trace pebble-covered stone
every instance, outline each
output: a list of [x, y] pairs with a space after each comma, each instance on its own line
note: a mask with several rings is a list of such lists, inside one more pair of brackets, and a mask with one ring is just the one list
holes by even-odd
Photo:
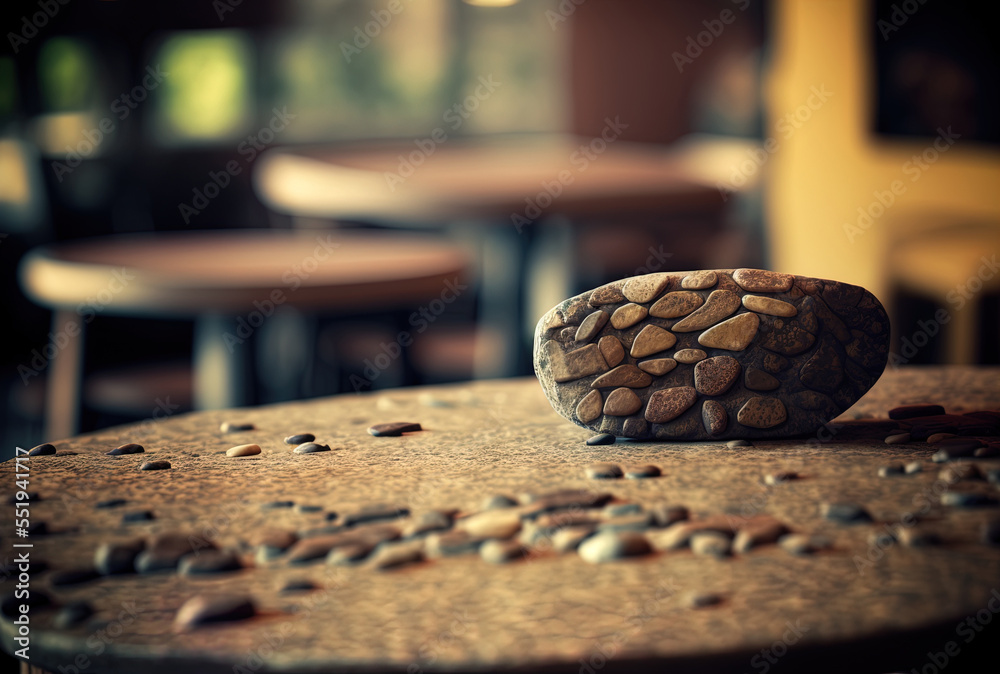
[[111, 455], [115, 456], [122, 455], [128, 455], [140, 453], [144, 453], [145, 451], [143, 446], [135, 443], [128, 443], [119, 446], [107, 452], [107, 455]]
[[482, 559], [487, 562], [494, 564], [503, 564], [514, 560], [523, 558], [526, 552], [524, 547], [518, 540], [489, 540], [482, 544], [479, 551]]
[[285, 437], [283, 441], [286, 445], [297, 446], [309, 442], [315, 441], [315, 435], [311, 433], [303, 433], [299, 434], [295, 434]]
[[218, 573], [238, 570], [243, 568], [238, 556], [231, 551], [213, 550], [200, 550], [182, 557], [178, 565], [178, 573], [185, 576]]
[[408, 422], [391, 422], [372, 425], [367, 429], [368, 433], [376, 437], [398, 437], [405, 433], [415, 432], [423, 430], [420, 423]]
[[231, 457], [240, 457], [257, 455], [261, 453], [261, 449], [259, 445], [253, 444], [245, 444], [232, 447], [226, 451], [226, 456]]
[[[65, 630], [82, 624], [94, 615], [95, 611], [91, 604], [85, 601], [75, 601], [61, 607], [56, 614], [52, 625], [59, 630]], [[66, 671], [70, 671], [67, 667]]]
[[470, 536], [487, 539], [509, 539], [521, 530], [521, 518], [519, 512], [510, 509], [487, 511], [457, 520], [455, 524], [456, 529], [467, 532]]
[[145, 471], [162, 470], [171, 469], [171, 462], [164, 460], [156, 460], [154, 461], [147, 461], [140, 465], [140, 470]]
[[924, 405], [910, 405], [897, 407], [890, 410], [888, 414], [890, 419], [897, 420], [909, 419], [914, 418], [941, 415], [945, 413], [944, 409], [941, 405], [933, 404], [928, 404]]
[[586, 442], [586, 444], [591, 446], [604, 445], [610, 445], [615, 443], [616, 439], [615, 435], [607, 433], [600, 433], [602, 434], [595, 435], [589, 438]]
[[609, 562], [628, 557], [644, 555], [651, 551], [649, 543], [642, 534], [630, 532], [603, 531], [595, 534], [581, 543], [577, 550], [580, 558], [589, 563], [596, 564]]
[[637, 479], [652, 478], [661, 476], [662, 472], [660, 468], [654, 465], [650, 465], [640, 465], [628, 466], [625, 470], [625, 477], [629, 479]]
[[827, 519], [844, 524], [853, 524], [872, 521], [872, 517], [865, 508], [857, 504], [845, 502], [839, 502], [835, 503], [822, 503], [821, 508], [822, 516]]
[[905, 474], [905, 468], [903, 464], [899, 463], [893, 463], [891, 464], [879, 467], [877, 473], [879, 477], [887, 477]]
[[251, 431], [255, 429], [254, 423], [246, 423], [230, 422], [222, 422], [220, 426], [220, 431], [224, 433], [229, 433]]
[[292, 452], [300, 455], [331, 451], [330, 446], [313, 442], [306, 442], [295, 447]]
[[220, 596], [198, 595], [186, 601], [179, 609], [175, 617], [174, 626], [175, 631], [183, 632], [205, 624], [243, 620], [253, 617], [256, 612], [254, 602], [247, 596]]
[[907, 432], [903, 432], [901, 433], [895, 433], [890, 435], [885, 438], [884, 442], [889, 445], [900, 444], [905, 444], [911, 442], [911, 435]]
[[105, 542], [100, 545], [95, 552], [93, 563], [97, 572], [103, 575], [113, 575], [133, 573], [137, 556], [145, 549], [145, 542], [140, 539], [130, 541], [118, 542]]
[[585, 469], [586, 476], [591, 479], [614, 479], [623, 477], [623, 472], [618, 464], [602, 462], [598, 462], [587, 465]]
[[715, 531], [699, 532], [691, 536], [689, 544], [693, 552], [698, 555], [705, 555], [719, 557], [723, 557], [728, 556], [730, 552], [731, 540], [729, 536]]
[[56, 448], [51, 444], [47, 443], [43, 443], [29, 450], [28, 455], [33, 457], [35, 456], [56, 455]]

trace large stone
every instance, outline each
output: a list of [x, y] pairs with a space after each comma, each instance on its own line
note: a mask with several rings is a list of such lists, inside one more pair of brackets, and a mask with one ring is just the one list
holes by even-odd
[[651, 355], [670, 348], [676, 343], [677, 339], [674, 334], [656, 325], [646, 325], [639, 333], [636, 337], [631, 349], [630, 355], [635, 358], [639, 358]]
[[703, 332], [698, 339], [699, 344], [708, 348], [718, 348], [733, 351], [742, 351], [747, 347], [756, 335], [760, 320], [756, 314], [747, 312], [729, 319]]
[[675, 387], [654, 392], [650, 397], [645, 414], [645, 420], [654, 423], [665, 423], [678, 417], [693, 405], [697, 398], [697, 393], [693, 387]]
[[716, 290], [710, 294], [705, 304], [686, 317], [674, 324], [671, 329], [675, 332], [690, 332], [704, 329], [715, 324], [733, 314], [741, 305], [740, 297], [735, 292], [727, 290]]
[[701, 295], [688, 291], [677, 291], [667, 293], [649, 308], [649, 314], [654, 317], [667, 319], [685, 316], [703, 305], [704, 301]]

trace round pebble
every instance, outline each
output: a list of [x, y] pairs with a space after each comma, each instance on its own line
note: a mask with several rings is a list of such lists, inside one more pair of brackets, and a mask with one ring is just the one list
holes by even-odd
[[114, 543], [110, 542], [102, 543], [95, 552], [94, 559], [94, 567], [101, 575], [112, 575], [133, 573], [135, 569], [135, 560], [145, 547], [145, 542], [140, 540]]
[[724, 599], [720, 594], [696, 592], [687, 595], [684, 602], [688, 607], [697, 609], [701, 608], [705, 608], [721, 604]]
[[586, 444], [590, 446], [609, 445], [616, 443], [616, 436], [608, 433], [601, 433], [603, 434], [594, 435], [586, 441]]
[[456, 528], [474, 537], [488, 539], [506, 539], [515, 535], [521, 528], [521, 519], [519, 511], [506, 510], [493, 510], [480, 513], [458, 520], [455, 524]]
[[226, 456], [231, 457], [240, 457], [257, 455], [261, 453], [261, 448], [255, 444], [245, 444], [232, 447], [226, 451]]
[[726, 445], [728, 448], [751, 447], [755, 446], [749, 440], [743, 439], [735, 439], [727, 442]]
[[169, 461], [163, 460], [157, 460], [155, 461], [149, 461], [145, 462], [140, 466], [140, 470], [144, 471], [161, 470], [170, 469], [171, 465]]
[[731, 541], [730, 537], [720, 532], [711, 531], [697, 532], [691, 536], [689, 544], [693, 552], [698, 555], [706, 555], [718, 557], [724, 557], [729, 555], [730, 551]]
[[994, 498], [981, 493], [959, 492], [946, 492], [941, 495], [940, 499], [943, 506], [949, 506], [962, 508], [991, 507], [997, 505], [998, 501]]
[[115, 456], [120, 455], [128, 455], [142, 453], [145, 451], [143, 446], [135, 443], [127, 443], [113, 449], [106, 454]]
[[481, 558], [485, 561], [495, 564], [502, 564], [523, 557], [526, 552], [526, 550], [522, 544], [515, 540], [501, 541], [503, 540], [491, 540], [484, 542], [479, 551]]
[[398, 437], [405, 433], [421, 431], [422, 429], [421, 424], [410, 422], [392, 422], [372, 425], [367, 430], [368, 433], [376, 437]]
[[904, 472], [907, 474], [914, 474], [922, 472], [923, 468], [921, 462], [911, 462], [905, 465]]
[[586, 466], [585, 471], [586, 476], [591, 479], [614, 479], [623, 477], [623, 473], [619, 465], [612, 463], [597, 462]]
[[822, 515], [827, 519], [846, 524], [852, 524], [864, 522], [871, 522], [872, 518], [865, 508], [857, 504], [840, 502], [842, 503], [823, 503], [821, 506]]
[[75, 601], [60, 608], [55, 617], [53, 625], [56, 629], [65, 630], [81, 624], [94, 615], [95, 612], [92, 606], [86, 601]]
[[283, 441], [285, 444], [294, 446], [309, 442], [313, 442], [315, 439], [315, 435], [311, 433], [303, 433], [301, 434], [296, 434], [285, 437]]
[[256, 429], [253, 423], [236, 423], [227, 421], [222, 423], [220, 426], [220, 431], [224, 433], [250, 431]]
[[242, 566], [237, 556], [231, 552], [218, 550], [207, 550], [189, 554], [180, 559], [178, 566], [178, 573], [182, 575], [197, 575], [239, 570]]
[[254, 616], [256, 611], [253, 601], [249, 597], [241, 596], [215, 596], [197, 595], [184, 603], [177, 612], [174, 623], [174, 630], [179, 631], [186, 631], [198, 626], [209, 623], [233, 621], [247, 619]]
[[35, 456], [56, 455], [56, 448], [52, 444], [44, 443], [33, 448], [28, 452], [28, 456]]
[[297, 446], [293, 449], [293, 453], [298, 454], [307, 454], [331, 451], [331, 448], [327, 445], [320, 444], [313, 442], [307, 442]]
[[935, 433], [927, 437], [926, 443], [931, 444], [935, 444], [944, 440], [957, 437], [956, 433]]
[[518, 506], [517, 502], [505, 495], [501, 494], [496, 494], [486, 498], [480, 506], [481, 510], [488, 510], [503, 509]]
[[886, 477], [904, 474], [905, 470], [904, 464], [896, 463], [895, 463], [879, 467], [878, 472], [878, 477]]
[[800, 479], [798, 473], [786, 471], [784, 472], [775, 473], [766, 475], [764, 479], [765, 484], [771, 486], [775, 486], [779, 484]]
[[660, 468], [654, 465], [641, 465], [637, 466], [631, 466], [626, 469], [625, 473], [625, 477], [629, 479], [640, 479], [658, 477], [662, 475], [662, 472]]
[[893, 445], [894, 444], [903, 444], [911, 442], [911, 435], [907, 432], [902, 432], [889, 435], [884, 440], [885, 444]]
[[648, 554], [652, 550], [645, 537], [638, 533], [630, 532], [602, 531], [582, 542], [576, 550], [583, 561], [594, 564], [604, 563], [628, 557]]

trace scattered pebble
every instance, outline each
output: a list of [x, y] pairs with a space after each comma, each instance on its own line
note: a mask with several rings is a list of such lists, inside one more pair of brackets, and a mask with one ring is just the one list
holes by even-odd
[[585, 468], [585, 473], [588, 478], [593, 479], [614, 479], [623, 477], [623, 473], [619, 465], [612, 463], [599, 462], [590, 464]]
[[799, 479], [799, 474], [795, 472], [780, 472], [766, 475], [764, 479], [765, 484], [771, 486], [775, 486], [779, 484]]
[[428, 557], [438, 558], [478, 552], [479, 548], [483, 543], [483, 539], [472, 536], [464, 531], [449, 531], [438, 533], [432, 533], [426, 540], [426, 552]]
[[181, 558], [195, 551], [196, 547], [210, 549], [214, 547], [211, 543], [195, 536], [179, 532], [162, 532], [153, 537], [146, 547], [135, 559], [135, 570], [142, 574], [175, 569]]
[[696, 609], [709, 607], [721, 604], [723, 600], [722, 595], [711, 593], [696, 592], [688, 594], [685, 598], [684, 602], [688, 607]]
[[735, 439], [727, 442], [726, 445], [728, 448], [751, 447], [755, 446], [749, 440], [743, 439]]
[[625, 477], [629, 479], [640, 479], [658, 477], [662, 475], [662, 472], [660, 468], [654, 465], [639, 465], [637, 466], [629, 466], [625, 472]]
[[209, 623], [233, 621], [247, 619], [254, 616], [256, 612], [253, 601], [249, 597], [241, 596], [216, 596], [198, 595], [185, 602], [176, 613], [174, 624], [174, 630], [179, 631], [187, 631], [197, 626]]
[[307, 454], [331, 451], [330, 446], [307, 441], [306, 443], [300, 444], [293, 449], [293, 453], [298, 454]]
[[607, 445], [615, 444], [616, 440], [616, 436], [608, 433], [600, 433], [602, 434], [595, 435], [589, 438], [585, 443], [590, 446]]
[[238, 457], [259, 455], [261, 452], [260, 446], [256, 444], [245, 444], [232, 447], [226, 451], [226, 457]]
[[128, 523], [155, 520], [155, 516], [153, 512], [149, 510], [138, 510], [134, 511], [130, 511], [123, 514], [121, 519], [122, 523]]
[[126, 443], [107, 452], [107, 455], [112, 455], [116, 456], [121, 455], [128, 455], [142, 453], [145, 451], [143, 446], [135, 443]]
[[220, 426], [220, 432], [227, 433], [249, 431], [255, 430], [254, 424], [250, 423], [245, 423], [223, 422]]
[[885, 444], [893, 445], [896, 444], [905, 444], [911, 442], [911, 435], [907, 432], [902, 432], [889, 435], [884, 440]]
[[101, 544], [94, 553], [94, 567], [101, 575], [113, 575], [134, 573], [136, 557], [145, 549], [145, 542], [140, 539], [122, 542], [106, 542]]
[[621, 516], [637, 514], [642, 512], [642, 506], [638, 503], [614, 503], [605, 506], [602, 511], [602, 515], [608, 518], [621, 517]]
[[929, 436], [925, 441], [929, 444], [935, 444], [944, 440], [957, 437], [957, 434], [953, 433], [934, 433]]
[[643, 535], [633, 532], [602, 531], [596, 534], [582, 542], [579, 546], [577, 552], [584, 561], [594, 564], [609, 562], [627, 557], [643, 555], [651, 551], [649, 543]]
[[984, 476], [975, 464], [951, 464], [940, 471], [938, 475], [939, 480], [943, 481], [950, 484], [963, 480], [983, 480]]
[[981, 447], [975, 450], [974, 451], [973, 456], [977, 458], [991, 458], [1000, 456], [1000, 447], [991, 445], [989, 446]]
[[921, 463], [916, 461], [908, 463], [905, 467], [903, 471], [907, 474], [914, 474], [922, 472], [923, 468]]
[[315, 435], [311, 433], [303, 433], [301, 434], [296, 434], [285, 437], [283, 441], [285, 444], [293, 446], [315, 441]]
[[61, 607], [55, 616], [53, 625], [56, 629], [63, 630], [71, 628], [81, 624], [94, 615], [95, 612], [92, 606], [86, 601], [75, 601]]
[[825, 538], [803, 534], [789, 534], [781, 537], [778, 541], [778, 546], [790, 554], [797, 555], [807, 555], [829, 547], [829, 541]]
[[523, 557], [526, 551], [520, 542], [513, 540], [491, 540], [485, 542], [480, 548], [480, 555], [483, 560], [495, 564], [501, 564]]
[[242, 566], [238, 557], [233, 552], [217, 550], [207, 550], [189, 554], [180, 559], [178, 566], [178, 573], [185, 576], [216, 573], [239, 570]]
[[413, 521], [404, 529], [403, 534], [404, 538], [410, 538], [431, 532], [448, 530], [452, 525], [452, 518], [450, 514], [442, 511], [429, 511], [422, 514]]
[[984, 494], [965, 492], [946, 492], [941, 495], [940, 499], [942, 505], [962, 508], [989, 507], [997, 505], [998, 501], [994, 498]]
[[724, 557], [729, 555], [731, 542], [730, 537], [722, 533], [714, 531], [699, 532], [691, 536], [689, 544], [693, 552], [698, 555], [709, 555], [717, 557]]
[[149, 461], [145, 462], [140, 466], [140, 470], [145, 471], [160, 470], [171, 469], [171, 462], [164, 460], [157, 460], [155, 461]]
[[282, 593], [287, 593], [307, 591], [318, 589], [318, 585], [307, 579], [292, 579], [287, 581], [286, 581], [279, 591]]
[[350, 527], [358, 524], [377, 521], [397, 519], [409, 516], [410, 511], [407, 507], [385, 504], [376, 504], [363, 507], [356, 511], [343, 514], [342, 522], [345, 527]]
[[44, 443], [33, 448], [28, 452], [28, 456], [35, 456], [56, 455], [56, 448], [52, 444]]
[[897, 407], [889, 410], [889, 418], [895, 420], [900, 420], [921, 417], [943, 415], [945, 412], [943, 406], [936, 404], [925, 404], [921, 405], [910, 405]]
[[391, 422], [372, 425], [367, 429], [368, 433], [376, 437], [396, 437], [400, 436], [404, 433], [414, 432], [423, 430], [420, 423], [402, 422]]
[[517, 502], [505, 495], [501, 494], [496, 494], [486, 498], [480, 506], [481, 510], [488, 510], [503, 509], [518, 506]]
[[455, 522], [456, 529], [464, 531], [473, 537], [494, 539], [509, 539], [521, 530], [521, 521], [520, 514], [513, 510], [494, 510], [480, 513], [459, 520]]
[[295, 502], [290, 500], [279, 500], [265, 503], [261, 505], [261, 509], [273, 509], [292, 508], [295, 504]]
[[123, 505], [127, 503], [127, 500], [122, 498], [113, 498], [100, 501], [95, 504], [95, 508], [104, 509], [115, 508]]
[[929, 547], [939, 545], [941, 541], [940, 537], [934, 533], [925, 531], [917, 527], [901, 528], [897, 535], [897, 539], [901, 545], [908, 547]]
[[385, 570], [397, 568], [405, 565], [422, 562], [425, 554], [420, 546], [409, 543], [384, 543], [377, 548], [371, 559], [371, 567], [377, 570]]
[[872, 518], [866, 509], [859, 505], [852, 503], [840, 502], [842, 503], [823, 503], [821, 506], [822, 515], [827, 519], [845, 524], [852, 524], [864, 522], [871, 522]]
[[684, 505], [661, 504], [646, 508], [652, 517], [653, 525], [660, 527], [668, 527], [676, 522], [688, 520], [690, 515], [688, 510]]
[[878, 467], [878, 477], [888, 477], [896, 475], [901, 475], [905, 473], [905, 467], [900, 463], [894, 463], [889, 465]]

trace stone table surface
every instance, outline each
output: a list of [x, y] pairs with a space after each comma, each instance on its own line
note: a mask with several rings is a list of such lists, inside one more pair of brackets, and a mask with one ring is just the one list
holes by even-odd
[[[951, 642], [966, 647], [960, 622], [988, 611], [1000, 580], [1000, 547], [981, 544], [978, 531], [999, 510], [943, 508], [933, 446], [922, 442], [886, 446], [888, 408], [907, 403], [940, 402], [950, 412], [1000, 408], [999, 368], [891, 368], [868, 394], [835, 423], [811, 438], [754, 441], [754, 446], [733, 448], [711, 442], [584, 444], [590, 433], [558, 417], [533, 378], [344, 395], [259, 408], [193, 413], [56, 441], [57, 455], [30, 457], [31, 523], [46, 522], [47, 533], [15, 539], [13, 522], [2, 526], [0, 543], [9, 572], [15, 543], [31, 542], [31, 562], [47, 561], [49, 570], [31, 570], [31, 589], [47, 592], [59, 606], [84, 599], [97, 613], [76, 627], [54, 628], [55, 610], [31, 609], [31, 662], [49, 671], [237, 672], [432, 671], [700, 671], [856, 671], [918, 667]], [[323, 526], [324, 515], [382, 502], [418, 513], [436, 508], [476, 512], [487, 495], [545, 494], [562, 488], [607, 492], [622, 502], [684, 504], [694, 516], [771, 514], [795, 532], [828, 536], [831, 549], [798, 557], [773, 544], [720, 560], [683, 549], [595, 565], [574, 554], [541, 550], [505, 564], [490, 564], [475, 554], [435, 559], [390, 570], [324, 564], [292, 566], [280, 559], [257, 565], [249, 541], [264, 528], [299, 530]], [[52, 586], [57, 571], [90, 566], [99, 543], [183, 531], [239, 553], [247, 569], [199, 577], [167, 572], [102, 577], [75, 585]], [[251, 596], [258, 610], [254, 618], [175, 631], [175, 613], [193, 595], [222, 593]], [[921, 529], [942, 536], [941, 546], [872, 548], [870, 536], [914, 513]], [[591, 480], [583, 469], [594, 461], [659, 465], [663, 475], [652, 479]], [[821, 501], [854, 501], [870, 510], [874, 523], [843, 526], [820, 516]], [[310, 431], [335, 451], [298, 455], [282, 442], [283, 436]], [[426, 430], [398, 437], [372, 437], [366, 427], [389, 421], [417, 421]], [[879, 478], [878, 468], [894, 461], [922, 463], [918, 474]], [[0, 465], [5, 503], [16, 489], [14, 460]], [[145, 445], [144, 455], [107, 456], [106, 451], [128, 441]], [[245, 442], [261, 445], [258, 456], [231, 458], [224, 451]], [[317, 590], [281, 594], [284, 582], [308, 578]], [[795, 470], [801, 479], [768, 487], [764, 475]], [[279, 499], [320, 508], [316, 512], [261, 507]], [[122, 512], [149, 509], [156, 518], [122, 524]], [[14, 652], [14, 624], [1, 620], [4, 651]], [[254, 423], [255, 431], [222, 433], [223, 421]], [[962, 489], [997, 495], [996, 484], [971, 481]], [[695, 609], [692, 597], [709, 592], [722, 601]], [[169, 460], [170, 470], [139, 471], [142, 462]], [[97, 501], [126, 498], [119, 508], [95, 508]], [[4, 575], [3, 594], [12, 592], [17, 572]], [[974, 460], [984, 472], [1000, 464], [987, 458]]]

